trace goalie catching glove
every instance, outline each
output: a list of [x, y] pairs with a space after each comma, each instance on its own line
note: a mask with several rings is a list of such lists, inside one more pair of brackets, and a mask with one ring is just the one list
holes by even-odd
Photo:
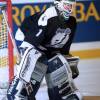
[[78, 77], [79, 73], [78, 67], [79, 57], [77, 56], [70, 56], [64, 55], [65, 59], [67, 60], [72, 72], [72, 78], [74, 79]]

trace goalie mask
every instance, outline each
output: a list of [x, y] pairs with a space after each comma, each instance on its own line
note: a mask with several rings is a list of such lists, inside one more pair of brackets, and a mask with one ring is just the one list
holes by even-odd
[[74, 3], [75, 5], [75, 0], [54, 0], [54, 4], [55, 6], [58, 10], [60, 14], [61, 15], [67, 20], [71, 14], [73, 9]]

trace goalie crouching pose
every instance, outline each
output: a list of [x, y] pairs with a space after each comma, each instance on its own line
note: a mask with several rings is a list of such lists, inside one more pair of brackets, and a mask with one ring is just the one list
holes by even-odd
[[15, 37], [17, 41], [18, 40], [23, 41], [19, 47], [20, 51], [21, 59], [19, 64], [17, 64], [18, 68], [17, 74], [16, 75], [11, 83], [7, 92], [7, 96], [8, 100], [35, 100], [35, 96], [37, 92], [44, 77], [45, 76], [48, 88], [48, 92], [49, 100], [82, 100], [82, 96], [81, 96], [79, 91], [76, 87], [73, 81], [73, 79], [77, 77], [79, 73], [77, 67], [77, 65], [79, 58], [71, 56], [69, 53], [71, 44], [73, 40], [76, 28], [76, 19], [72, 16], [71, 15], [75, 1], [76, 0], [54, 0], [54, 5], [42, 12], [39, 12], [25, 19], [20, 27], [17, 32]]

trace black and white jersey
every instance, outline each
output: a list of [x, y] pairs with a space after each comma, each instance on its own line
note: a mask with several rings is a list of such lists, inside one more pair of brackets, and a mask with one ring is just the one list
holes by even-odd
[[25, 36], [24, 41], [26, 41], [30, 43], [41, 50], [45, 52], [48, 51], [48, 52], [57, 51], [59, 50], [61, 53], [65, 54], [69, 53], [70, 46], [72, 42], [74, 35], [76, 27], [76, 19], [74, 17], [70, 16], [68, 20], [64, 20], [63, 18], [58, 16], [57, 11], [54, 6], [53, 8], [53, 6], [49, 8], [43, 12], [40, 12], [33, 15], [25, 19], [20, 27], [21, 31], [23, 32]]

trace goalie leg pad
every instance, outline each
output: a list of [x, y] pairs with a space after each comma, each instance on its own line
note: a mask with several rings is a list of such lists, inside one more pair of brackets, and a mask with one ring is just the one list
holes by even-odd
[[70, 83], [72, 81], [72, 73], [71, 73], [71, 70], [67, 61], [66, 60], [62, 55], [59, 54], [59, 55], [57, 55], [49, 60], [48, 63], [49, 66], [48, 66], [49, 67], [47, 71], [47, 74], [46, 74], [46, 80], [49, 90], [52, 90], [53, 88], [56, 88], [56, 91], [55, 92], [56, 92], [56, 95], [57, 95], [58, 92], [58, 96], [56, 96], [57, 98], [56, 99], [54, 99], [55, 100], [57, 99], [57, 100], [61, 100], [61, 99], [58, 99], [58, 96], [60, 97], [63, 98], [64, 95], [66, 94], [67, 95], [70, 94], [72, 92], [72, 88], [71, 88]]
[[[41, 81], [42, 81], [45, 74], [47, 70], [47, 66], [48, 65], [44, 64], [46, 58], [45, 55], [42, 55], [41, 57], [41, 53], [35, 49], [31, 46], [27, 47], [21, 47], [20, 52], [21, 50], [22, 58], [17, 68], [18, 72], [17, 73], [17, 77], [24, 82], [25, 88], [25, 89], [27, 92], [27, 94], [29, 98], [31, 97], [33, 98], [37, 92], [37, 91], [39, 88]], [[31, 100], [30, 98], [29, 100]]]
[[[73, 85], [72, 87], [72, 82], [74, 85], [72, 77], [72, 72], [69, 65], [67, 61], [62, 55], [59, 54], [49, 60], [48, 63], [49, 66], [47, 72], [46, 76], [46, 80], [48, 87], [48, 94], [51, 94], [49, 95], [50, 99], [51, 100], [67, 100], [67, 99], [69, 96], [70, 95], [74, 93], [75, 90], [76, 92], [76, 89]], [[53, 99], [54, 98], [56, 99]]]
[[44, 65], [48, 62], [47, 61], [45, 57], [46, 56], [43, 56], [37, 61], [36, 66], [34, 69], [33, 73], [32, 74], [30, 83], [26, 84], [25, 87], [26, 90], [28, 95], [28, 100], [35, 100], [35, 96], [39, 88], [45, 74], [47, 69], [47, 65]]
[[49, 67], [48, 68], [46, 76], [46, 80], [48, 84], [48, 87], [53, 88], [51, 87], [59, 86], [59, 87], [64, 83], [66, 82], [64, 81], [68, 82], [72, 80], [72, 75], [71, 70], [68, 63], [65, 58], [61, 55], [56, 55], [55, 57], [51, 58], [48, 62]]
[[30, 82], [31, 76], [35, 67], [37, 66], [35, 66], [37, 62], [37, 60], [41, 57], [41, 53], [32, 47], [28, 47], [24, 48], [24, 53], [21, 58], [20, 65], [19, 63], [17, 70], [18, 68], [17, 76], [21, 79], [25, 81], [26, 83]]
[[14, 78], [12, 82], [11, 82], [7, 91], [7, 99], [10, 100], [27, 100], [27, 95], [26, 97], [27, 94], [25, 89], [24, 88], [24, 84], [23, 83], [19, 78], [15, 77]]

